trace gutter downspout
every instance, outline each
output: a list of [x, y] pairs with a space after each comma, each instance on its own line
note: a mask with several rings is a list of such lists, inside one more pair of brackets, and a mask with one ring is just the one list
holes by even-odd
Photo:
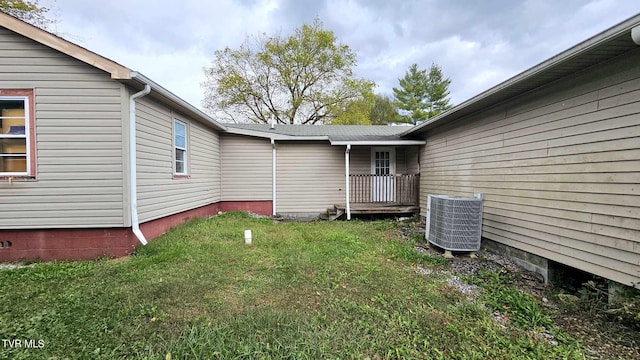
[[147, 241], [139, 226], [139, 221], [137, 207], [137, 160], [136, 137], [136, 109], [135, 100], [147, 95], [151, 92], [151, 85], [146, 84], [143, 90], [130, 96], [129, 111], [130, 109], [129, 126], [129, 165], [130, 187], [130, 206], [132, 231], [142, 245], [146, 245]]
[[351, 144], [347, 144], [345, 152], [345, 181], [346, 187], [345, 185], [346, 191], [346, 212], [347, 220], [351, 220], [350, 197], [350, 156]]
[[276, 147], [274, 138], [271, 138], [272, 152], [272, 215], [275, 216], [277, 215], [276, 196]]

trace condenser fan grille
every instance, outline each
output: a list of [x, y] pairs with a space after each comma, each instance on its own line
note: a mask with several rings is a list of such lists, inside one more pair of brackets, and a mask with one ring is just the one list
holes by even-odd
[[428, 205], [427, 240], [432, 243], [446, 250], [459, 251], [475, 251], [479, 250], [480, 246], [482, 223], [482, 200], [473, 198], [463, 198], [440, 195], [429, 195]]

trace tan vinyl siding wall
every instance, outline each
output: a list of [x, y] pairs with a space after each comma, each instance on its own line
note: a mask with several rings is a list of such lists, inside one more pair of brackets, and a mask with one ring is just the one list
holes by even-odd
[[[418, 174], [418, 147], [395, 147], [396, 159], [395, 174]], [[371, 146], [353, 146], [350, 152], [350, 174], [372, 174], [371, 151]], [[344, 146], [339, 146], [336, 148], [344, 150]]]
[[245, 136], [223, 135], [221, 139], [222, 181], [222, 201], [245, 201], [272, 200], [272, 147], [269, 139], [255, 138]]
[[35, 103], [36, 151], [36, 181], [15, 180], [11, 186], [4, 180], [0, 180], [0, 229], [103, 227], [124, 227], [127, 207], [123, 200], [123, 150], [122, 136], [123, 118], [121, 102], [124, 90], [121, 84], [110, 79], [110, 75], [0, 27], [0, 89], [34, 89]]
[[[350, 174], [371, 174], [371, 147], [367, 146], [354, 146], [350, 151]], [[344, 151], [346, 147], [342, 146], [340, 147], [335, 147]]]
[[333, 147], [329, 144], [324, 142], [277, 142], [277, 190], [276, 201], [278, 213], [319, 213], [336, 204], [345, 204], [345, 177], [344, 154], [345, 146]]
[[469, 118], [431, 131], [421, 153], [421, 203], [424, 216], [427, 194], [471, 195], [475, 192], [485, 193], [483, 236], [490, 239], [626, 284], [640, 281], [640, 65], [640, 49], [607, 64], [595, 67], [550, 86]]
[[[173, 112], [167, 107], [149, 97], [144, 97], [137, 100], [136, 109], [137, 124], [138, 198], [138, 210], [140, 221], [144, 222], [218, 202], [221, 198], [220, 179], [219, 135], [216, 131], [198, 122]], [[173, 122], [174, 118], [187, 124], [188, 173], [190, 178], [173, 178]]]
[[420, 170], [419, 168], [420, 146], [411, 146], [406, 148], [406, 164], [407, 174], [419, 174]]

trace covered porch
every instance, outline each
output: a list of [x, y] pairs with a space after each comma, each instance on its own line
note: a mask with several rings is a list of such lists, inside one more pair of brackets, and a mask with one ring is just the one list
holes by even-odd
[[345, 144], [345, 201], [335, 205], [335, 216], [341, 216], [348, 220], [354, 215], [411, 215], [419, 211], [419, 146], [423, 142], [412, 140], [399, 140], [391, 141], [380, 140], [363, 143]]

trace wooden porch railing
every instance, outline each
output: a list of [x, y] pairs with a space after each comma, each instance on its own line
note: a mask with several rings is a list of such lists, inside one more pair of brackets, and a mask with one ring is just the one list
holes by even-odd
[[383, 175], [360, 174], [350, 174], [350, 203], [383, 203], [405, 205], [417, 205], [419, 202], [419, 174]]

